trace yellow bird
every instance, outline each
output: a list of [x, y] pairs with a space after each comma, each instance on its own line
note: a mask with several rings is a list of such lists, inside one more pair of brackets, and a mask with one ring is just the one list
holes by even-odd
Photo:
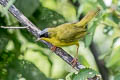
[[77, 52], [75, 57], [72, 62], [71, 62], [74, 67], [77, 61], [78, 52], [79, 44], [80, 43], [78, 43], [81, 38], [84, 38], [87, 33], [87, 29], [85, 27], [87, 23], [97, 15], [100, 11], [99, 7], [96, 11], [92, 11], [88, 12], [86, 16], [79, 22], [73, 23], [68, 23], [60, 25], [56, 27], [51, 28], [47, 28], [42, 31], [41, 31], [39, 40], [44, 40], [52, 44], [53, 45], [54, 45], [52, 48], [53, 52], [54, 51], [56, 47], [60, 47], [73, 45], [77, 45]]

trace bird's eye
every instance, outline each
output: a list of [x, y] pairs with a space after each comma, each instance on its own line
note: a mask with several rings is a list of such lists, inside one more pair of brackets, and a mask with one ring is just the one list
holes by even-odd
[[88, 27], [88, 25], [86, 25], [85, 28], [86, 30]]
[[48, 38], [49, 36], [47, 31], [46, 33], [45, 33], [39, 36], [42, 37]]

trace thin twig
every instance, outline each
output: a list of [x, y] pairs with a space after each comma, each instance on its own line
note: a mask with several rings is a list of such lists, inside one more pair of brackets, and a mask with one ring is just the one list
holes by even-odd
[[13, 26], [15, 27], [11, 26], [7, 27], [9, 26], [5, 27], [7, 26], [0, 26], [0, 28], [9, 29], [25, 29], [27, 27], [19, 27]]
[[104, 63], [104, 61], [98, 59], [99, 56], [97, 55], [100, 54], [96, 48], [96, 46], [94, 42], [92, 42], [90, 46], [90, 49], [94, 57], [98, 68], [100, 73], [102, 76], [103, 80], [108, 80], [108, 70], [105, 66]]
[[[8, 9], [9, 12], [14, 16], [15, 16], [20, 23], [27, 28], [27, 30], [33, 34], [36, 38], [40, 38], [40, 36], [41, 30], [40, 30], [31, 22], [17, 9], [14, 5], [11, 5]], [[71, 62], [73, 59], [74, 58], [61, 48], [59, 48], [57, 47], [55, 51], [54, 51], [56, 55], [58, 55], [60, 57], [71, 66], [72, 66]], [[84, 66], [78, 62], [77, 63], [74, 67], [74, 69], [78, 71], [83, 68], [85, 68], [85, 66]], [[8, 2], [7, 0], [0, 0], [0, 4], [4, 6], [5, 8], [7, 6]], [[53, 45], [45, 41], [41, 40], [39, 40], [48, 46], [48, 48], [52, 48], [53, 46]]]

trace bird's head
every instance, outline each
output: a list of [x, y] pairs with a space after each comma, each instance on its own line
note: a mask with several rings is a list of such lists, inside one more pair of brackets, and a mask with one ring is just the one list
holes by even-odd
[[40, 33], [39, 37], [42, 38], [43, 37], [48, 38], [49, 36], [48, 28], [45, 29], [40, 32]]

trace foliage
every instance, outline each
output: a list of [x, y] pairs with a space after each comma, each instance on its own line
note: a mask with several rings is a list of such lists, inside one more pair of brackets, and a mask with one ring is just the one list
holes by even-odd
[[[120, 1], [118, 0], [111, 0], [111, 2], [107, 0], [9, 0], [11, 1], [8, 6], [4, 9], [0, 4], [0, 26], [22, 26], [7, 10], [10, 5], [14, 3], [17, 8], [35, 24], [38, 28], [43, 29], [47, 27], [54, 27], [61, 24], [68, 22], [70, 23], [75, 22], [82, 18], [87, 13], [91, 10], [93, 10], [100, 6], [101, 10], [101, 11], [99, 15], [95, 18], [87, 25], [88, 29], [88, 35], [81, 41], [80, 42], [79, 55], [78, 59], [80, 63], [81, 63], [87, 67], [89, 67], [89, 69], [83, 69], [77, 74], [74, 73], [74, 69], [72, 68], [57, 56], [52, 53], [45, 45], [39, 42], [35, 42], [36, 39], [25, 29], [23, 30], [14, 30], [4, 29], [0, 28], [0, 80], [49, 80], [58, 79], [75, 80], [84, 80], [87, 78], [92, 77], [95, 75], [99, 75], [98, 73], [99, 71], [95, 61], [95, 59], [89, 47], [91, 44], [91, 42], [94, 42], [97, 49], [98, 54], [96, 55], [99, 57], [99, 61], [103, 61], [102, 63], [108, 72], [108, 76], [109, 80], [119, 80], [120, 78], [120, 45]], [[76, 47], [74, 46], [70, 46], [68, 47], [63, 47], [63, 49], [69, 53], [74, 56], [75, 50], [76, 52]], [[89, 72], [93, 72], [94, 73], [89, 75]], [[105, 2], [108, 1], [107, 3]]]
[[74, 74], [76, 73], [71, 73], [66, 76], [66, 80], [86, 80], [90, 78], [92, 78], [99, 75], [98, 72], [95, 71], [95, 70], [87, 68], [83, 69], [82, 69], [78, 72], [80, 73]]

